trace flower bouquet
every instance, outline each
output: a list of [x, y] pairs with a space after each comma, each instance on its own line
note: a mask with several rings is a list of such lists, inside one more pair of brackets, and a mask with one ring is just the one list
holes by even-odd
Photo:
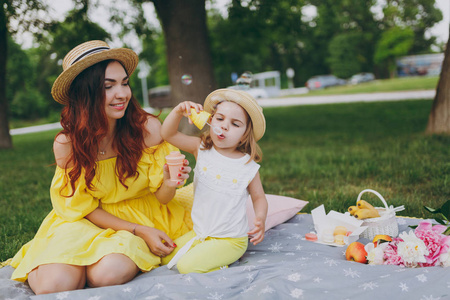
[[378, 265], [384, 264], [389, 265], [396, 265], [408, 267], [416, 267], [441, 266], [445, 267], [450, 266], [450, 236], [443, 234], [447, 229], [446, 225], [432, 225], [430, 221], [422, 221], [415, 229], [408, 232], [403, 232], [397, 238], [393, 238], [392, 241], [378, 241], [377, 246], [373, 243], [369, 243], [365, 247], [367, 254], [367, 261], [369, 264]]
[[421, 221], [418, 226], [410, 226], [413, 230], [401, 233], [398, 238], [393, 238], [392, 241], [380, 241], [377, 247], [374, 243], [370, 243], [365, 246], [368, 263], [377, 265], [382, 264], [399, 265], [409, 267], [443, 266], [444, 267], [450, 266], [450, 225], [449, 221], [450, 217], [450, 199], [439, 208], [435, 209], [425, 206], [423, 207], [432, 214], [438, 214], [442, 217], [434, 219], [440, 225], [432, 225], [430, 221]]

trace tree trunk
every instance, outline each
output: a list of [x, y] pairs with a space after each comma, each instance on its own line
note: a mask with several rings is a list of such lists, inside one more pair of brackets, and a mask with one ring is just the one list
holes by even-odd
[[[207, 95], [216, 88], [206, 22], [206, 17], [205, 0], [153, 0], [155, 9], [161, 22], [164, 33], [166, 43], [169, 79], [171, 87], [171, 95], [172, 105], [174, 106], [183, 101], [191, 101], [204, 104], [203, 103]], [[193, 82], [189, 82], [190, 77]]]
[[429, 117], [427, 126], [426, 131], [427, 134], [444, 134], [442, 133], [450, 134], [450, 36], [446, 46], [445, 55], [437, 88], [431, 111]]
[[12, 140], [9, 132], [8, 111], [8, 101], [6, 98], [6, 74], [7, 52], [7, 43], [8, 41], [6, 16], [4, 6], [0, 7], [0, 149], [7, 149], [12, 148]]

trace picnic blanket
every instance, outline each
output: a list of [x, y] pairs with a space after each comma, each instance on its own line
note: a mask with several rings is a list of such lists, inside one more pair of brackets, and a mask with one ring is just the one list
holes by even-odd
[[[179, 274], [175, 268], [170, 270], [164, 266], [138, 276], [128, 284], [101, 288], [93, 288], [54, 294], [35, 296], [27, 284], [9, 280], [13, 270], [10, 266], [0, 269], [0, 299], [160, 299], [299, 299], [424, 299], [450, 299], [450, 269], [441, 267], [409, 268], [389, 265], [373, 266], [344, 260], [345, 247], [334, 247], [304, 240], [304, 234], [314, 230], [311, 214], [297, 214], [291, 219], [267, 231], [264, 241], [256, 246], [250, 245], [244, 256], [228, 268], [205, 274]], [[407, 225], [416, 225], [421, 220], [397, 217], [400, 232], [411, 229]], [[369, 240], [359, 240], [365, 243]]]

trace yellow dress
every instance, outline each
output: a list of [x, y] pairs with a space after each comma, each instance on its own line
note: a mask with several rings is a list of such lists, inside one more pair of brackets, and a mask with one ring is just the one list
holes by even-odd
[[[77, 183], [73, 197], [62, 197], [60, 191], [67, 181], [64, 169], [57, 167], [51, 186], [50, 192], [53, 209], [45, 218], [33, 240], [24, 245], [13, 258], [10, 264], [15, 268], [11, 278], [20, 281], [25, 281], [30, 271], [42, 264], [59, 263], [78, 265], [90, 265], [96, 262], [106, 255], [113, 253], [121, 253], [131, 258], [142, 271], [148, 271], [160, 265], [161, 259], [151, 253], [144, 240], [125, 230], [115, 231], [111, 229], [101, 229], [83, 217], [99, 207], [118, 217], [128, 221], [160, 229], [169, 235], [173, 240], [192, 230], [192, 221], [190, 215], [193, 198], [192, 185], [177, 190], [177, 194], [173, 200], [166, 205], [161, 205], [153, 194], [163, 182], [163, 166], [165, 162], [165, 156], [176, 149], [165, 141], [159, 145], [146, 149], [143, 154], [137, 169], [139, 177], [126, 180], [127, 189], [121, 184], [115, 172], [116, 158], [111, 158], [97, 162], [96, 175], [93, 181], [94, 190], [89, 190], [86, 185], [83, 173]], [[64, 188], [62, 194], [67, 196], [70, 188]]]

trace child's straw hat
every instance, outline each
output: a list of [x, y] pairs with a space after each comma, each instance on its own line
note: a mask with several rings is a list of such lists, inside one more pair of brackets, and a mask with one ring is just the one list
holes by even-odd
[[265, 132], [266, 126], [265, 118], [262, 111], [263, 110], [252, 96], [248, 93], [244, 91], [231, 89], [218, 89], [209, 94], [206, 98], [204, 104], [204, 109], [211, 114], [217, 104], [224, 101], [229, 101], [234, 102], [240, 105], [249, 115], [251, 119], [253, 124], [253, 128], [254, 136], [257, 141], [262, 138]]
[[63, 61], [63, 71], [55, 81], [51, 92], [54, 99], [61, 104], [67, 104], [69, 101], [69, 89], [72, 82], [80, 73], [89, 67], [99, 62], [106, 60], [117, 60], [123, 65], [129, 77], [133, 73], [137, 66], [138, 62], [138, 57], [136, 53], [130, 49], [122, 48], [111, 49], [106, 42], [98, 40], [94, 40], [86, 42], [75, 47], [66, 55]]

